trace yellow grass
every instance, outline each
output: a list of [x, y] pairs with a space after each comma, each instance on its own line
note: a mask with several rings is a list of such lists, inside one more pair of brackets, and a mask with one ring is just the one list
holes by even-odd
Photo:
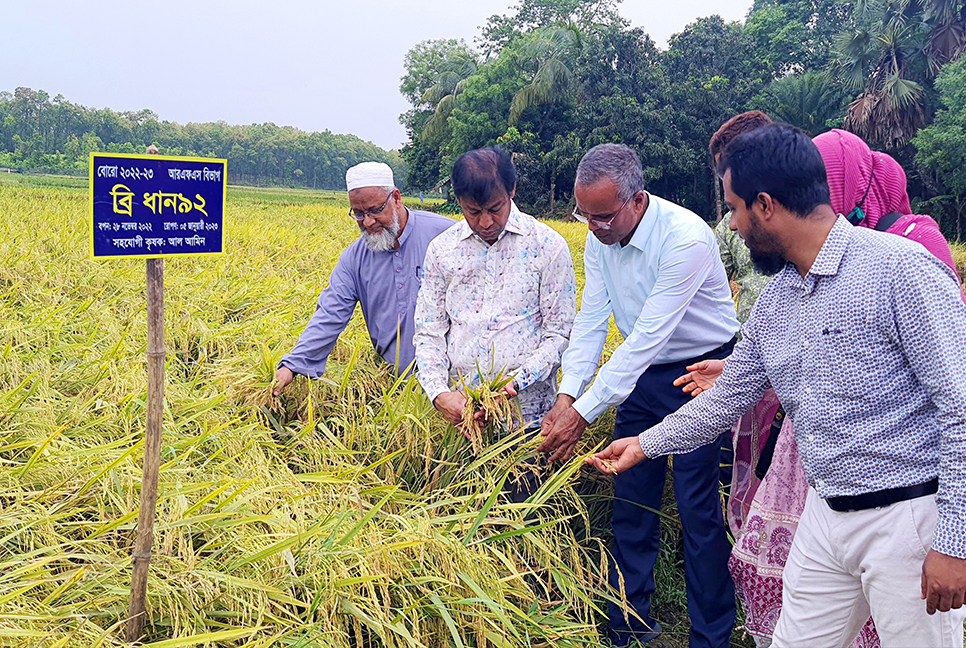
[[966, 243], [951, 243], [951, 249], [954, 261], [962, 283], [966, 286]]
[[[359, 316], [339, 340], [324, 380], [298, 381], [278, 400], [268, 392], [275, 364], [300, 333], [341, 250], [358, 234], [340, 195], [231, 188], [227, 208], [227, 255], [166, 261], [167, 392], [155, 552], [151, 568], [146, 641], [162, 646], [509, 646], [598, 646], [597, 624], [610, 593], [601, 577], [605, 552], [591, 535], [587, 507], [573, 489], [580, 469], [577, 459], [556, 471], [527, 505], [513, 505], [501, 493], [501, 484], [534, 445], [513, 450], [512, 438], [473, 457], [462, 437], [444, 426], [414, 381], [395, 381], [377, 362]], [[121, 646], [140, 482], [145, 390], [144, 261], [88, 260], [87, 194], [81, 187], [32, 187], [7, 180], [0, 189], [0, 646]], [[579, 227], [558, 225], [578, 245]], [[585, 451], [602, 438], [598, 432], [585, 441]]]

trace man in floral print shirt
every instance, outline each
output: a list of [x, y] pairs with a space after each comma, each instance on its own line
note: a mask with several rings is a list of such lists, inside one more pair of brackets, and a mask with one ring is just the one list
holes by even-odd
[[467, 397], [457, 388], [459, 374], [476, 385], [501, 373], [514, 378], [507, 392], [519, 395], [524, 425], [537, 424], [552, 406], [556, 392], [556, 376], [562, 353], [566, 349], [576, 309], [575, 275], [569, 248], [561, 234], [517, 209], [514, 203], [517, 175], [508, 153], [496, 148], [469, 151], [456, 161], [452, 175], [453, 189], [465, 218], [436, 238], [427, 249], [422, 282], [415, 311], [415, 345], [419, 381], [441, 415], [452, 424], [459, 425]]

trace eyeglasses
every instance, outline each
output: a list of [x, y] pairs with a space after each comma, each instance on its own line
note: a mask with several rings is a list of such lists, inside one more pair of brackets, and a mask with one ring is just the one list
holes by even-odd
[[636, 192], [623, 202], [619, 209], [610, 214], [602, 215], [586, 216], [575, 206], [572, 214], [575, 219], [584, 224], [589, 225], [592, 221], [596, 227], [600, 229], [611, 229], [611, 222], [624, 208], [627, 204], [636, 194]]
[[363, 221], [368, 216], [375, 217], [383, 212], [394, 192], [390, 192], [383, 204], [377, 208], [369, 210], [359, 210], [349, 209], [349, 215], [357, 221]]

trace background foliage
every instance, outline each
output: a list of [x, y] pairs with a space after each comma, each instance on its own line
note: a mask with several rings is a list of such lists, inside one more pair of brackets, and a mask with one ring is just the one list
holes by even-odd
[[232, 183], [343, 189], [345, 168], [363, 160], [388, 161], [405, 191], [445, 190], [453, 160], [467, 150], [498, 143], [511, 150], [522, 173], [517, 200], [532, 213], [567, 214], [576, 165], [585, 150], [601, 142], [623, 142], [638, 150], [644, 163], [648, 188], [714, 221], [720, 213], [707, 153], [707, 141], [720, 124], [741, 111], [756, 108], [816, 135], [832, 127], [845, 127], [897, 158], [907, 171], [913, 205], [937, 218], [948, 237], [962, 238], [964, 203], [953, 169], [962, 168], [963, 156], [936, 152], [938, 141], [957, 146], [955, 83], [936, 82], [966, 49], [966, 3], [962, 0], [756, 0], [744, 21], [727, 23], [714, 14], [695, 21], [670, 38], [666, 51], [659, 49], [641, 28], [633, 28], [617, 14], [617, 0], [523, 0], [504, 15], [491, 16], [473, 45], [450, 38], [418, 43], [406, 54], [400, 90], [412, 107], [399, 117], [410, 139], [399, 151], [385, 151], [352, 135], [309, 133], [273, 124], [234, 126], [221, 122], [183, 125], [163, 120], [150, 110], [120, 113], [70, 104], [64, 97], [26, 88], [0, 93], [0, 169], [85, 174], [89, 151], [138, 152], [153, 142], [165, 153], [226, 158]]
[[306, 133], [292, 127], [281, 127], [271, 123], [245, 126], [231, 126], [223, 122], [182, 125], [162, 120], [150, 110], [117, 113], [109, 109], [93, 109], [71, 103], [59, 94], [52, 99], [48, 93], [21, 87], [13, 93], [0, 92], [0, 167], [39, 172], [84, 175], [88, 174], [89, 152], [143, 153], [146, 145], [155, 144], [163, 154], [227, 159], [229, 180], [234, 183], [257, 185], [298, 185], [321, 189], [345, 189], [345, 169], [360, 162], [372, 160], [388, 162], [398, 178], [406, 178], [406, 165], [397, 152], [384, 150], [355, 136], [326, 132]]
[[[961, 235], [962, 204], [948, 170], [954, 161], [915, 153], [916, 132], [933, 122], [935, 111], [955, 84], [935, 85], [936, 73], [961, 55], [966, 40], [964, 3], [939, 0], [907, 2], [816, 0], [756, 0], [744, 22], [727, 23], [717, 16], [698, 19], [670, 38], [667, 50], [659, 50], [641, 29], [631, 27], [616, 13], [617, 0], [522, 0], [509, 14], [490, 18], [474, 48], [456, 41], [426, 41], [413, 48], [407, 57], [403, 89], [413, 108], [402, 117], [412, 137], [403, 149], [413, 186], [426, 190], [444, 181], [454, 158], [466, 150], [498, 143], [512, 150], [522, 174], [518, 200], [536, 213], [566, 212], [577, 162], [584, 151], [601, 142], [623, 142], [637, 149], [643, 160], [648, 188], [713, 220], [719, 215], [707, 152], [708, 139], [726, 119], [754, 107], [815, 135], [842, 125], [859, 133], [875, 148], [887, 150], [905, 165], [916, 203], [936, 216], [949, 236]], [[944, 137], [956, 136], [949, 121], [934, 124]], [[447, 79], [447, 92], [405, 92], [414, 88], [438, 88]]]

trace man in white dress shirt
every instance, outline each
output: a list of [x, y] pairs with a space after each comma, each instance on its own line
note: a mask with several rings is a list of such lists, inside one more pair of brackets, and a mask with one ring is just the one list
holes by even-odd
[[[700, 217], [682, 207], [644, 191], [642, 167], [638, 155], [625, 145], [605, 144], [592, 148], [579, 163], [575, 187], [576, 216], [590, 227], [584, 251], [585, 285], [581, 308], [575, 320], [569, 347], [562, 357], [563, 377], [554, 406], [543, 422], [541, 434], [547, 437], [540, 449], [555, 459], [569, 460], [586, 426], [614, 405], [618, 407], [614, 438], [637, 435], [691, 399], [671, 383], [690, 365], [702, 359], [727, 357], [740, 327], [713, 231]], [[691, 648], [727, 648], [735, 616], [735, 591], [727, 566], [730, 551], [718, 491], [720, 443], [716, 441], [673, 460], [674, 487], [683, 529]], [[624, 591], [631, 613], [610, 605], [609, 634], [615, 647], [649, 641], [660, 633], [660, 625], [650, 616], [650, 597], [655, 588], [653, 572], [660, 541], [659, 516], [667, 466], [666, 456], [642, 463], [615, 478], [612, 584]], [[612, 313], [624, 340], [607, 362], [597, 370]]]

